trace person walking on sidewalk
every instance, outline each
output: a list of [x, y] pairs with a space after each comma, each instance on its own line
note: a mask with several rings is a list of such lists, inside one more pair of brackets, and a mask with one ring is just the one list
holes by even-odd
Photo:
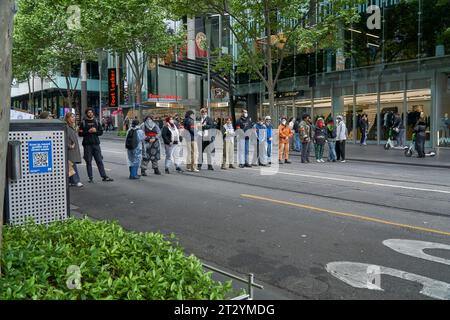
[[327, 134], [328, 154], [328, 161], [336, 162], [337, 161], [336, 152], [336, 129], [333, 118], [329, 118], [326, 129]]
[[158, 124], [154, 121], [152, 116], [146, 116], [142, 125], [140, 126], [144, 133], [145, 133], [145, 137], [143, 149], [143, 158], [141, 164], [141, 176], [147, 176], [146, 172], [148, 168], [148, 165], [151, 161], [153, 170], [156, 175], [161, 175], [161, 172], [159, 171], [158, 162], [160, 159], [160, 142], [159, 138], [161, 131]]
[[234, 164], [234, 145], [235, 131], [232, 124], [232, 120], [231, 118], [227, 118], [222, 130], [223, 136], [224, 137], [223, 142], [225, 146], [224, 149], [225, 156], [224, 157], [224, 161], [221, 168], [225, 170], [225, 169], [229, 168], [231, 169], [235, 169]]
[[242, 130], [241, 134], [239, 138], [239, 167], [242, 168], [247, 167], [251, 167], [251, 164], [249, 162], [250, 140], [250, 135], [248, 131], [253, 129], [253, 124], [252, 120], [249, 116], [247, 110], [243, 109], [241, 117], [237, 121], [236, 126], [236, 130]]
[[405, 126], [404, 126], [402, 117], [401, 117], [399, 112], [396, 112], [394, 116], [393, 126], [392, 131], [393, 129], [394, 138], [397, 142], [397, 147], [402, 147], [404, 146]]
[[361, 132], [361, 140], [360, 142], [361, 146], [365, 146], [368, 144], [366, 143], [367, 137], [369, 124], [368, 122], [368, 118], [367, 114], [363, 114], [360, 119], [359, 124]]
[[273, 164], [272, 163], [272, 151], [273, 131], [273, 127], [272, 123], [271, 118], [270, 116], [266, 116], [265, 119], [266, 132], [267, 142], [267, 160], [269, 165]]
[[197, 170], [201, 170], [203, 162], [203, 153], [206, 151], [208, 170], [214, 171], [212, 164], [212, 158], [211, 153], [213, 149], [214, 139], [214, 131], [215, 127], [213, 119], [208, 115], [208, 111], [205, 107], [200, 110], [201, 116], [201, 141], [199, 141], [200, 144], [198, 148], [199, 150], [199, 156]]
[[[289, 140], [293, 135], [292, 131], [288, 125], [286, 117], [281, 118], [281, 123], [278, 128], [279, 140], [279, 164], [284, 164], [282, 163], [290, 164], [289, 157]], [[284, 161], [283, 163], [283, 159], [284, 157]]]
[[308, 163], [310, 162], [309, 158], [310, 154], [310, 145], [312, 138], [311, 118], [309, 114], [303, 114], [302, 119], [300, 123], [300, 136], [302, 144], [301, 159], [301, 163]]
[[102, 177], [102, 181], [109, 182], [114, 180], [107, 176], [105, 170], [103, 162], [103, 157], [101, 152], [99, 135], [100, 136], [104, 133], [101, 125], [99, 121], [95, 118], [93, 108], [88, 108], [85, 112], [85, 118], [80, 124], [78, 133], [80, 137], [84, 137], [82, 143], [84, 150], [84, 159], [86, 163], [88, 178], [89, 176], [89, 182], [93, 184], [92, 158], [94, 158], [101, 177]]
[[130, 174], [129, 179], [138, 179], [140, 178], [138, 174], [139, 168], [140, 167], [143, 155], [142, 152], [142, 145], [145, 138], [145, 134], [139, 126], [139, 120], [133, 120], [131, 124], [131, 128], [128, 130], [127, 135], [126, 142], [127, 154], [129, 170]]
[[183, 123], [184, 129], [187, 134], [185, 137], [187, 141], [186, 140], [187, 148], [187, 155], [186, 170], [193, 172], [200, 172], [197, 168], [197, 162], [198, 152], [196, 138], [196, 133], [197, 131], [195, 127], [195, 114], [193, 110], [188, 110], [185, 115]]
[[314, 141], [315, 153], [316, 161], [320, 163], [325, 162], [323, 159], [323, 155], [324, 147], [326, 140], [327, 133], [326, 130], [324, 120], [323, 118], [318, 118], [314, 130]]
[[75, 115], [69, 111], [65, 116], [64, 120], [67, 126], [67, 138], [68, 136], [67, 143], [68, 141], [67, 148], [67, 156], [69, 163], [69, 168], [72, 168], [72, 175], [69, 176], [69, 182], [70, 186], [83, 187], [83, 185], [80, 181], [80, 179], [78, 171], [77, 164], [81, 163], [81, 156], [77, 134], [75, 127]]
[[165, 120], [166, 122], [162, 130], [162, 138], [164, 143], [165, 149], [165, 172], [170, 175], [170, 168], [173, 162], [175, 165], [176, 171], [182, 173], [183, 171], [180, 166], [180, 158], [178, 157], [179, 153], [180, 143], [182, 142], [182, 138], [173, 118], [168, 116]]
[[336, 132], [336, 155], [338, 162], [339, 160], [343, 163], [346, 163], [345, 150], [346, 143], [347, 137], [347, 130], [346, 125], [343, 119], [343, 116], [339, 115], [338, 117], [337, 115], [337, 123], [338, 121]]
[[416, 136], [415, 145], [416, 149], [418, 153], [418, 158], [425, 158], [425, 148], [426, 134], [426, 130], [427, 126], [424, 113], [422, 111], [418, 120], [414, 128], [414, 132]]

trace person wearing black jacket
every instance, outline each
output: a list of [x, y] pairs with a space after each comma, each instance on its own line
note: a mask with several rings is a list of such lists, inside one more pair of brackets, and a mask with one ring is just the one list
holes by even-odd
[[425, 158], [425, 151], [426, 131], [427, 125], [425, 119], [423, 112], [422, 112], [419, 119], [416, 124], [414, 128], [414, 132], [416, 135], [415, 147], [419, 155], [417, 156], [420, 158]]
[[82, 143], [84, 150], [84, 159], [86, 163], [87, 171], [90, 183], [93, 183], [92, 158], [94, 158], [99, 171], [101, 177], [103, 181], [112, 181], [114, 180], [107, 176], [104, 168], [103, 159], [100, 146], [100, 141], [99, 136], [103, 135], [103, 129], [99, 121], [95, 118], [93, 109], [88, 108], [85, 113], [86, 117], [80, 124], [78, 133], [80, 137], [84, 137]]
[[[239, 168], [249, 167], [253, 167], [249, 162], [250, 137], [248, 134], [244, 135], [241, 134], [240, 137], [238, 134], [239, 148]], [[247, 110], [243, 109], [241, 117], [237, 120], [236, 125], [236, 130], [243, 130], [244, 134], [249, 130], [253, 130], [254, 124], [252, 120], [248, 115]]]
[[186, 112], [184, 120], [183, 125], [186, 135], [185, 135], [187, 147], [187, 158], [186, 167], [188, 171], [199, 172], [197, 168], [197, 155], [198, 151], [197, 147], [197, 143], [195, 139], [196, 130], [195, 125], [195, 114], [193, 110], [190, 110]]
[[359, 121], [359, 125], [361, 132], [361, 139], [360, 144], [365, 146], [366, 145], [367, 145], [366, 141], [369, 127], [368, 118], [367, 114], [363, 114], [361, 117], [361, 119]]
[[177, 155], [179, 154], [179, 148], [182, 138], [173, 118], [168, 116], [165, 120], [166, 122], [164, 126], [161, 133], [165, 148], [165, 171], [168, 175], [170, 172], [170, 167], [173, 161], [175, 163], [175, 167], [177, 172], [184, 172], [180, 167], [180, 159]]
[[209, 148], [207, 147], [214, 143], [214, 133], [215, 125], [213, 120], [209, 115], [208, 117], [208, 112], [206, 108], [202, 108], [200, 111], [201, 115], [201, 141], [199, 141], [199, 150], [197, 170], [201, 170], [203, 162], [203, 154], [206, 149], [208, 170], [213, 170], [211, 152], [212, 152], [213, 146]]

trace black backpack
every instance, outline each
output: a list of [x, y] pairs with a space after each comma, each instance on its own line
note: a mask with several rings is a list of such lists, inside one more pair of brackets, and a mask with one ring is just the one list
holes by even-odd
[[127, 135], [125, 145], [126, 149], [131, 150], [136, 149], [138, 145], [138, 138], [137, 129], [130, 129]]

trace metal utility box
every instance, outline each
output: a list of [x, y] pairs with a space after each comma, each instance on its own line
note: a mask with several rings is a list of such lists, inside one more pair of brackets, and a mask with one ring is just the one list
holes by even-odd
[[7, 170], [7, 181], [5, 201], [5, 223], [12, 224], [23, 224], [30, 218], [39, 224], [68, 219], [70, 205], [68, 187], [68, 168], [66, 154], [67, 136], [65, 123], [59, 120], [13, 120], [10, 124], [8, 149]]

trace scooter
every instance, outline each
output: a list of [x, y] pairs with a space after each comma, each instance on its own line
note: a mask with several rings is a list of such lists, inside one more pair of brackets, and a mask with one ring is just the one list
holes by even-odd
[[395, 146], [395, 143], [393, 139], [393, 133], [392, 135], [393, 128], [389, 129], [389, 136], [387, 141], [385, 145], [384, 144], [384, 149], [387, 150], [391, 149], [404, 150], [408, 149], [408, 147], [400, 146]]
[[[415, 144], [416, 138], [416, 133], [413, 133], [411, 142], [410, 146], [405, 149], [405, 156], [408, 157], [412, 157], [413, 153], [416, 152]], [[426, 158], [427, 157], [432, 157], [436, 156], [436, 153], [432, 151], [425, 153]]]

